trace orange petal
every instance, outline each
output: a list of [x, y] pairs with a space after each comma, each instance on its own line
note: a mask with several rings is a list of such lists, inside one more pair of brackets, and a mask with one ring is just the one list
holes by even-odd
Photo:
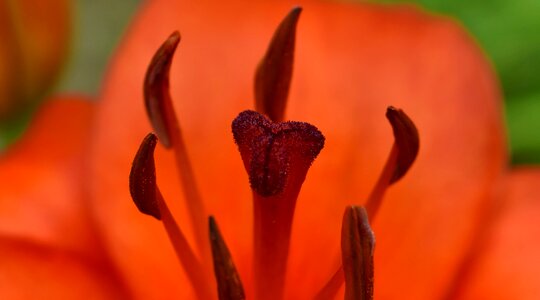
[[70, 35], [71, 7], [71, 2], [67, 0], [19, 0], [17, 1], [3, 1], [0, 5], [0, 118], [5, 119], [15, 110], [29, 104], [30, 101], [35, 100], [50, 88], [59, 74], [62, 64], [66, 60]]
[[[363, 203], [384, 163], [392, 143], [392, 132], [383, 115], [388, 104], [403, 108], [419, 128], [421, 145], [418, 160], [407, 175], [389, 191], [373, 228], [377, 237], [375, 295], [385, 298], [400, 298], [405, 293], [415, 300], [439, 295], [465, 250], [464, 243], [472, 232], [475, 213], [505, 163], [505, 154], [497, 83], [482, 53], [462, 30], [451, 21], [431, 16], [411, 7], [310, 1], [207, 1], [191, 2], [158, 0], [146, 3], [119, 49], [104, 85], [98, 115], [92, 167], [94, 206], [114, 255], [133, 288], [144, 297], [157, 290], [181, 294], [186, 286], [178, 284], [179, 268], [165, 234], [157, 223], [140, 215], [130, 200], [127, 182], [131, 161], [141, 139], [150, 131], [141, 94], [143, 78], [153, 53], [173, 30], [180, 29], [183, 39], [171, 68], [171, 92], [206, 207], [220, 220], [222, 230], [230, 237], [229, 246], [245, 286], [247, 298], [251, 296], [251, 197], [247, 178], [230, 133], [230, 123], [239, 111], [252, 107], [252, 85], [255, 69], [278, 23], [293, 5], [300, 4], [305, 9], [298, 25], [296, 54], [287, 115], [290, 119], [310, 122], [318, 127], [327, 138], [327, 144], [311, 169], [299, 198], [291, 248], [288, 297], [309, 299], [337, 269], [341, 213], [347, 203]], [[186, 214], [171, 153], [158, 146], [156, 153], [157, 180], [183, 228], [190, 232]], [[143, 275], [151, 267], [158, 280], [148, 282]], [[415, 277], [414, 286], [402, 279]]]
[[540, 243], [538, 239], [540, 235], [540, 193], [538, 187], [540, 183], [540, 170], [533, 168], [525, 168], [512, 172], [508, 177], [508, 182], [506, 198], [501, 211], [502, 215], [495, 223], [486, 246], [488, 251], [481, 252], [477, 267], [471, 275], [470, 281], [465, 283], [466, 290], [464, 299], [538, 299], [540, 295]]
[[37, 114], [33, 122], [23, 138], [5, 153], [0, 159], [0, 182], [4, 183], [0, 192], [0, 234], [29, 238], [45, 244], [79, 251], [93, 256], [98, 254], [99, 242], [90, 220], [82, 184], [83, 153], [87, 147], [88, 130], [94, 110], [92, 103], [81, 97], [59, 97], [44, 105]]
[[108, 270], [95, 262], [84, 259], [71, 252], [59, 250], [23, 239], [0, 236], [0, 295], [1, 299], [34, 299], [38, 298], [49, 299], [80, 299], [82, 295], [86, 299], [126, 299], [126, 295], [116, 286], [118, 284], [113, 274], [107, 273]]

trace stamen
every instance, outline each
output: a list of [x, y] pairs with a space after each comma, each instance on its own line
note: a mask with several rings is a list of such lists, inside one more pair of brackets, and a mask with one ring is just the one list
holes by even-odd
[[162, 144], [168, 148], [172, 147], [174, 132], [178, 130], [178, 123], [175, 115], [169, 90], [169, 74], [173, 56], [176, 49], [180, 41], [181, 37], [179, 32], [175, 30], [161, 46], [155, 54], [150, 64], [145, 77], [144, 88], [144, 97], [147, 114], [158, 137]]
[[204, 270], [196, 256], [189, 245], [183, 233], [173, 217], [160, 192], [156, 182], [154, 155], [155, 147], [157, 143], [157, 138], [154, 134], [150, 133], [144, 139], [134, 159], [130, 175], [130, 191], [133, 199], [137, 207], [142, 213], [150, 215], [162, 221], [171, 242], [175, 250], [177, 256], [194, 288], [195, 291], [201, 299], [211, 299], [211, 294], [204, 274]]
[[302, 7], [294, 7], [282, 21], [276, 30], [265, 55], [257, 67], [255, 78], [255, 106], [257, 111], [266, 115], [275, 122], [283, 121], [293, 70], [296, 28]]
[[173, 147], [185, 199], [194, 231], [197, 244], [203, 258], [209, 260], [210, 256], [210, 250], [206, 235], [206, 211], [196, 183], [195, 177], [179, 125], [174, 110], [171, 97], [169, 91], [169, 74], [173, 56], [180, 40], [180, 34], [176, 30], [162, 45], [155, 54], [150, 64], [146, 74], [144, 85], [144, 93], [145, 103], [150, 120], [154, 129], [165, 147], [169, 148]]
[[239, 275], [236, 270], [235, 266], [229, 251], [222, 237], [217, 224], [211, 215], [209, 218], [209, 234], [212, 251], [214, 266], [214, 271], [218, 288], [218, 295], [220, 300], [241, 300], [245, 299], [245, 294]]
[[390, 182], [391, 184], [396, 182], [404, 176], [413, 164], [417, 156], [419, 149], [419, 135], [416, 127], [412, 121], [401, 109], [397, 109], [391, 106], [387, 110], [386, 116], [391, 123], [395, 140], [395, 144], [398, 148], [397, 159], [394, 172]]
[[[419, 148], [419, 138], [417, 129], [411, 119], [401, 110], [391, 106], [387, 108], [386, 116], [392, 127], [395, 140], [388, 158], [382, 172], [369, 197], [365, 207], [368, 215], [373, 220], [377, 214], [387, 188], [405, 175], [415, 161]], [[331, 299], [325, 295], [334, 295], [338, 290], [344, 278], [338, 274], [344, 269], [342, 264], [338, 270], [327, 283], [318, 295], [323, 295], [321, 299]]]
[[314, 298], [316, 300], [330, 300], [335, 299], [336, 296], [339, 290], [344, 282], [344, 273], [343, 268], [341, 265], [337, 271], [336, 271], [332, 277], [327, 283], [319, 292]]
[[387, 110], [386, 116], [392, 126], [394, 138], [394, 142], [389, 156], [381, 174], [371, 193], [365, 206], [370, 218], [374, 219], [380, 207], [384, 195], [388, 187], [403, 177], [411, 167], [415, 160], [419, 150], [419, 137], [417, 129], [411, 119], [401, 110], [390, 106]]
[[159, 190], [157, 190], [156, 198], [163, 218], [162, 221], [170, 240], [181, 263], [187, 275], [193, 286], [196, 293], [200, 299], [213, 299], [212, 294], [205, 276], [204, 268], [189, 245], [183, 233], [172, 215]]
[[324, 146], [324, 137], [317, 128], [307, 123], [295, 122], [274, 123], [259, 113], [252, 111], [244, 111], [233, 121], [232, 130], [247, 172], [248, 172], [253, 193], [254, 209], [254, 270], [256, 299], [281, 299], [283, 294], [284, 280], [289, 247], [291, 227], [296, 201], [309, 167]]
[[363, 207], [351, 206], [346, 208], [343, 220], [341, 245], [342, 249], [342, 262], [345, 278], [345, 300], [369, 300], [373, 299], [373, 285], [374, 271], [373, 258], [375, 242], [375, 238], [369, 224], [367, 213]]

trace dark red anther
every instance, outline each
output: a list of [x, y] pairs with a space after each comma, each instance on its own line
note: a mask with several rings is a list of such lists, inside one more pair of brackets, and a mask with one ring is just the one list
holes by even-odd
[[403, 177], [408, 171], [414, 162], [419, 150], [419, 136], [416, 127], [410, 118], [400, 109], [399, 110], [391, 106], [387, 108], [386, 116], [392, 126], [394, 137], [394, 143], [391, 150], [382, 172], [370, 194], [365, 204], [365, 207], [371, 219], [374, 219], [382, 203], [383, 197], [388, 187]]
[[149, 133], [143, 140], [133, 162], [129, 178], [130, 192], [133, 200], [137, 207], [142, 213], [153, 216], [159, 220], [161, 219], [161, 215], [156, 195], [156, 179], [154, 158], [153, 156], [155, 147], [157, 143], [157, 138], [153, 133]]
[[373, 299], [374, 268], [373, 259], [375, 242], [375, 238], [368, 221], [367, 213], [364, 208], [355, 206], [346, 207], [342, 225], [342, 236], [341, 240], [342, 256], [342, 262], [345, 279], [345, 300], [369, 300]]
[[242, 283], [227, 246], [221, 234], [217, 224], [211, 215], [209, 218], [209, 234], [212, 252], [214, 267], [214, 272], [218, 288], [218, 295], [220, 300], [241, 300], [245, 299], [245, 295]]
[[387, 108], [386, 116], [391, 124], [395, 140], [395, 144], [398, 152], [395, 169], [392, 177], [389, 184], [391, 184], [399, 180], [405, 175], [416, 159], [419, 149], [419, 135], [416, 127], [412, 121], [401, 109], [397, 109], [391, 106]]
[[257, 111], [266, 115], [272, 120], [276, 122], [283, 121], [285, 112], [293, 69], [296, 29], [297, 23], [302, 9], [295, 6], [283, 20], [276, 30], [265, 55], [257, 67], [255, 78], [255, 106]]
[[250, 183], [253, 190], [261, 196], [266, 197], [277, 195], [283, 191], [288, 182], [291, 168], [301, 167], [306, 171], [324, 146], [324, 137], [317, 128], [309, 124], [301, 122], [292, 122], [274, 123], [264, 116], [254, 111], [244, 111], [233, 121], [232, 128], [235, 141], [239, 148], [246, 169], [249, 174]]
[[174, 132], [179, 125], [174, 114], [171, 97], [169, 91], [169, 73], [174, 53], [180, 40], [180, 32], [174, 31], [158, 50], [154, 56], [149, 66], [145, 77], [144, 86], [144, 97], [146, 110], [154, 130], [158, 136], [162, 144], [169, 149], [172, 145], [174, 140]]

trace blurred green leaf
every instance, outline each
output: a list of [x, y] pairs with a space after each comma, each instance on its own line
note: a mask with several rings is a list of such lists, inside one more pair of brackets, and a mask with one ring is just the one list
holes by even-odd
[[7, 146], [18, 138], [26, 128], [31, 118], [33, 110], [28, 110], [25, 112], [21, 113], [18, 117], [14, 119], [10, 122], [3, 123], [0, 127], [0, 155], [7, 147]]
[[93, 95], [98, 91], [107, 64], [113, 52], [141, 0], [124, 0], [120, 1], [100, 0], [76, 0], [76, 15], [74, 41], [71, 60], [58, 90], [61, 91], [71, 91], [82, 92]]
[[540, 145], [538, 141], [540, 138], [540, 94], [533, 94], [507, 103], [507, 118], [512, 121], [509, 122], [510, 140], [514, 153], [512, 158], [514, 163], [518, 164], [529, 163], [533, 163], [540, 164]]

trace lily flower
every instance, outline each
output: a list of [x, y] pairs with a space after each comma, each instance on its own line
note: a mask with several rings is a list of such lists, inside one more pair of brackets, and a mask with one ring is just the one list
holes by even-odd
[[[452, 21], [432, 16], [411, 7], [301, 1], [305, 11], [295, 32], [299, 11], [294, 9], [280, 25], [258, 69], [253, 97], [252, 75], [279, 20], [293, 5], [288, 1], [201, 1], [194, 3], [158, 0], [146, 2], [113, 59], [97, 105], [53, 101], [23, 141], [0, 164], [1, 175], [24, 164], [33, 172], [34, 168], [21, 153], [49, 152], [54, 159], [31, 179], [34, 194], [50, 197], [29, 197], [27, 188], [20, 188], [27, 174], [4, 178], [2, 182], [18, 182], [2, 190], [2, 211], [14, 219], [3, 224], [2, 230], [41, 245], [54, 256], [65, 252], [67, 263], [57, 268], [45, 258], [35, 264], [36, 276], [52, 287], [49, 294], [79, 290], [103, 297], [127, 297], [151, 299], [212, 297], [219, 294], [222, 299], [263, 298], [310, 299], [321, 296], [371, 299], [372, 291], [377, 299], [535, 298], [540, 289], [534, 280], [540, 269], [533, 232], [539, 212], [536, 186], [540, 176], [537, 170], [508, 170], [498, 85], [490, 67], [472, 40]], [[414, 141], [415, 134], [400, 135], [400, 128], [413, 133], [416, 126], [421, 146], [417, 157], [411, 150], [405, 170], [400, 168], [404, 151], [399, 140]], [[263, 200], [285, 200], [296, 202], [293, 221], [289, 209], [284, 213]], [[50, 198], [59, 202], [50, 210], [58, 213], [55, 219], [36, 207]], [[7, 251], [12, 262], [25, 261], [25, 252], [15, 244]], [[173, 62], [172, 57], [180, 38], [174, 33], [153, 56], [164, 38], [178, 27], [184, 37]], [[5, 278], [20, 278], [33, 267], [29, 262], [27, 269], [8, 268]], [[273, 228], [269, 212], [288, 225], [284, 230]], [[71, 123], [59, 138], [58, 114]], [[47, 257], [38, 249], [33, 252], [39, 258]], [[267, 140], [276, 141], [276, 148], [268, 147]], [[12, 284], [12, 291], [28, 282]], [[392, 127], [383, 119], [386, 111]], [[141, 215], [140, 210], [161, 220]], [[131, 196], [128, 179], [131, 170]]]

